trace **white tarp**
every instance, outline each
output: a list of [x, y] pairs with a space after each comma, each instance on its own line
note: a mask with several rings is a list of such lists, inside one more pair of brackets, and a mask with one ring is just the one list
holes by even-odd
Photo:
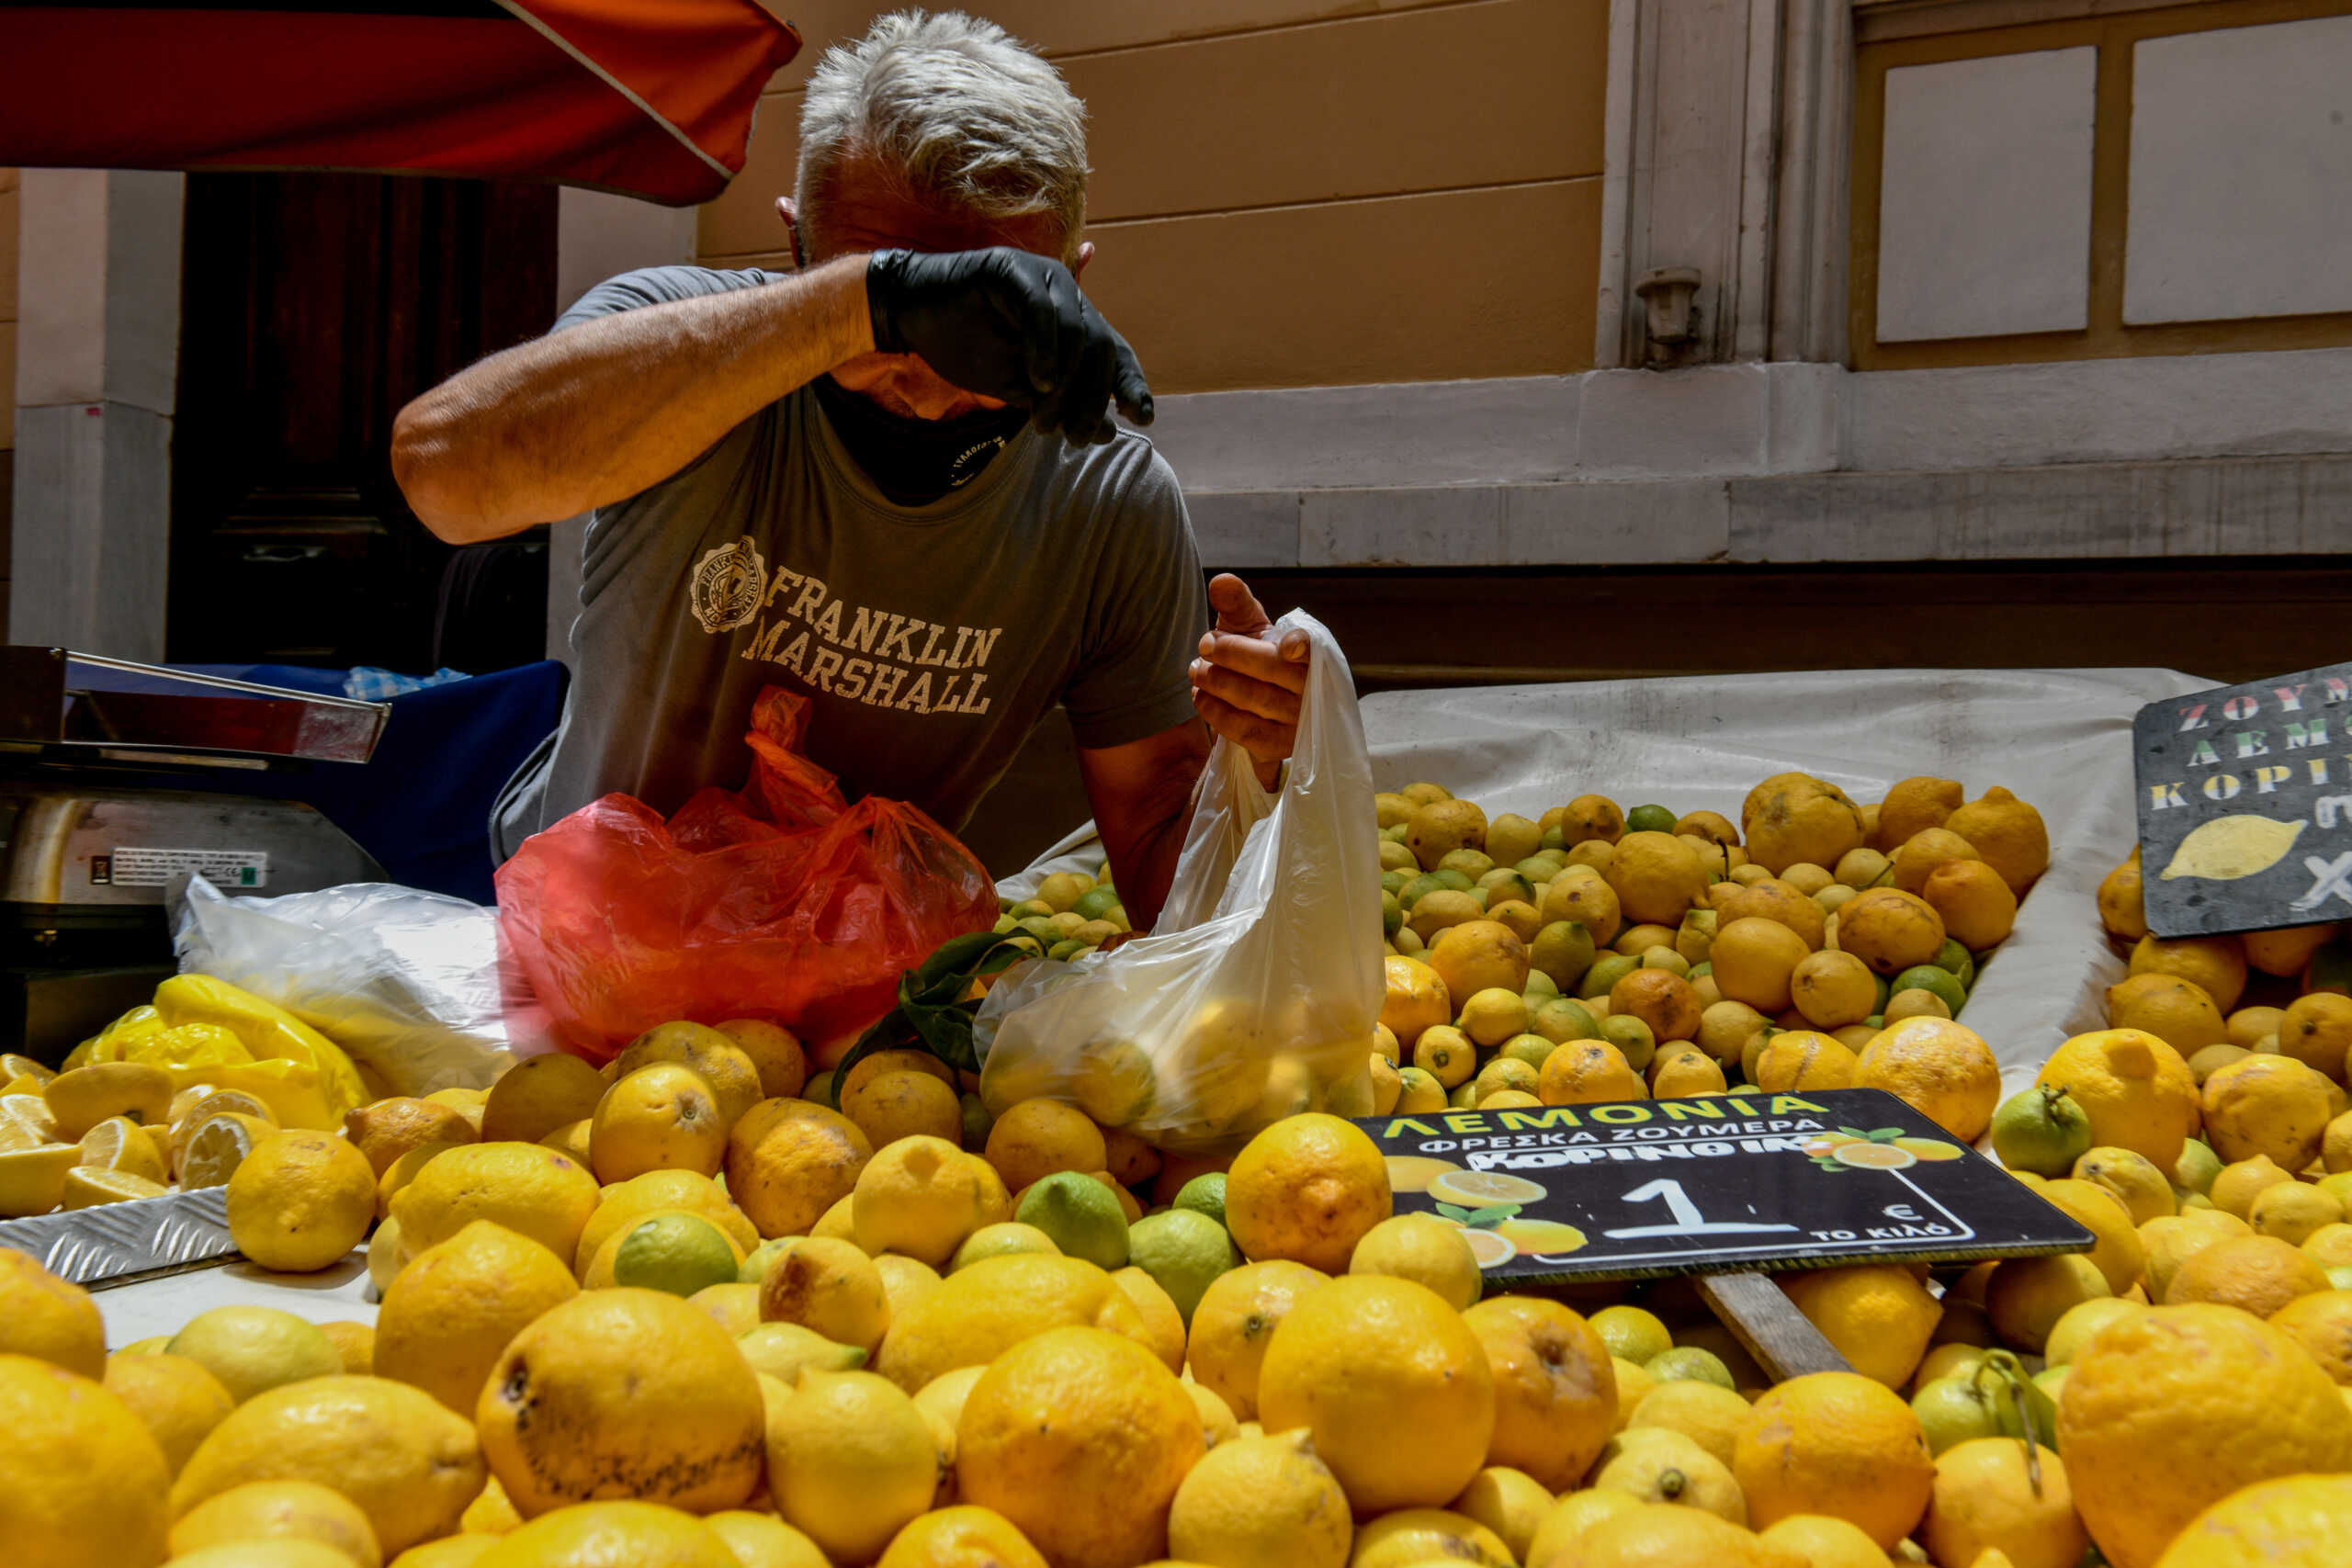
[[[1924, 773], [1960, 780], [1973, 797], [2001, 784], [2041, 810], [2051, 834], [2052, 866], [2024, 901], [2013, 937], [1984, 967], [1962, 1019], [1997, 1053], [2008, 1090], [2025, 1086], [2065, 1036], [2105, 1026], [2100, 994], [2124, 974], [2098, 922], [2096, 886], [2136, 839], [2130, 726], [2145, 703], [2211, 686], [2211, 681], [2164, 669], [2032, 671], [1871, 671], [1751, 674], [1385, 693], [1363, 700], [1362, 711], [1378, 789], [1394, 790], [1417, 780], [1433, 781], [1494, 813], [1534, 817], [1585, 792], [1605, 795], [1627, 807], [1654, 801], [1679, 813], [1712, 809], [1736, 821], [1747, 789], [1776, 772], [1807, 771], [1870, 801], [1901, 779]], [[1091, 869], [1103, 858], [1090, 824], [1001, 888], [1009, 896], [1025, 895], [1048, 870]]]

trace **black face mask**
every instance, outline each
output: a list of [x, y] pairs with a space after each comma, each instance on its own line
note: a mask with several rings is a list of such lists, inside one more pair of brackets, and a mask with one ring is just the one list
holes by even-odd
[[1028, 411], [1015, 407], [978, 411], [949, 420], [929, 420], [896, 414], [867, 398], [843, 389], [828, 374], [812, 383], [820, 403], [842, 443], [862, 469], [892, 502], [911, 506], [932, 502], [975, 479], [1028, 423]]

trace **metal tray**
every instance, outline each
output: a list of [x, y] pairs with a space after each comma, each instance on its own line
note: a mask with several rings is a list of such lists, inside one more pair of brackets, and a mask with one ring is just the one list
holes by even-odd
[[225, 1223], [226, 1188], [209, 1188], [0, 1223], [0, 1247], [28, 1254], [61, 1279], [95, 1290], [215, 1266], [240, 1255]]

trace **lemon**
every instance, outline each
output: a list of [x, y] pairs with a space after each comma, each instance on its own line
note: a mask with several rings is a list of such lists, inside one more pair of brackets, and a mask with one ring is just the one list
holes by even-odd
[[227, 1390], [201, 1365], [187, 1358], [165, 1353], [121, 1354], [107, 1359], [103, 1382], [147, 1428], [161, 1449], [170, 1473], [175, 1475], [207, 1434], [235, 1408]]
[[1001, 1222], [979, 1227], [959, 1245], [946, 1270], [951, 1273], [988, 1258], [1023, 1253], [1060, 1255], [1060, 1250], [1051, 1237], [1034, 1226], [1017, 1222]]
[[1345, 1568], [1354, 1532], [1347, 1499], [1329, 1468], [1315, 1457], [1311, 1442], [1303, 1431], [1219, 1444], [1191, 1469], [1174, 1495], [1168, 1526], [1169, 1551], [1178, 1558], [1244, 1568]]
[[712, 1084], [691, 1067], [673, 1060], [653, 1060], [616, 1078], [601, 1097], [592, 1119], [591, 1153], [596, 1181], [610, 1184], [657, 1169], [678, 1168], [716, 1176], [726, 1157], [731, 1123]]
[[582, 1059], [560, 1051], [522, 1058], [492, 1085], [484, 1102], [480, 1136], [482, 1141], [537, 1143], [572, 1122], [591, 1119], [607, 1086], [595, 1068]]
[[939, 1479], [939, 1460], [928, 1426], [909, 1395], [885, 1379], [865, 1371], [808, 1371], [766, 1425], [767, 1453], [777, 1508], [786, 1522], [805, 1534], [832, 1561], [857, 1562], [871, 1562], [904, 1526], [928, 1509]]
[[1660, 1427], [1629, 1427], [1606, 1448], [1590, 1482], [1595, 1488], [1623, 1491], [1646, 1503], [1668, 1503], [1700, 1509], [1743, 1527], [1747, 1521], [1745, 1499], [1728, 1467], [1695, 1441], [1678, 1432]]
[[1571, 1551], [1580, 1554], [1583, 1539], [1610, 1519], [1644, 1510], [1645, 1506], [1626, 1492], [1586, 1490], [1562, 1495], [1546, 1514], [1528, 1549], [1524, 1561], [1526, 1568], [1561, 1568], [1572, 1562]]
[[231, 1305], [208, 1310], [189, 1321], [170, 1342], [169, 1353], [187, 1358], [206, 1368], [239, 1404], [272, 1389], [300, 1381], [341, 1373], [343, 1359], [331, 1341], [311, 1322], [277, 1309], [249, 1305]]
[[[576, 1275], [584, 1275], [590, 1262], [611, 1238], [638, 1216], [659, 1211], [680, 1211], [698, 1214], [711, 1221], [748, 1255], [761, 1246], [760, 1234], [715, 1182], [692, 1171], [664, 1169], [601, 1190], [598, 1203], [581, 1233], [571, 1257]], [[755, 1284], [764, 1268], [761, 1269], [741, 1277]]]
[[365, 1512], [383, 1552], [397, 1554], [418, 1541], [454, 1532], [467, 1503], [481, 1490], [485, 1472], [472, 1425], [449, 1412], [422, 1392], [386, 1379], [336, 1374], [271, 1389], [243, 1403], [202, 1441], [170, 1490], [172, 1510], [183, 1518], [199, 1505], [244, 1483], [260, 1481], [308, 1481], [332, 1487]]
[[51, 1274], [27, 1254], [0, 1246], [0, 1353], [24, 1355], [46, 1360], [91, 1380], [102, 1378], [106, 1365], [105, 1331], [98, 1310], [87, 1291]]
[[2183, 877], [2233, 881], [2258, 874], [2279, 862], [2291, 851], [2306, 821], [2280, 822], [2247, 813], [2212, 818], [2199, 825], [2183, 838], [2160, 876], [2167, 880]]
[[501, 1537], [494, 1535], [462, 1533], [416, 1546], [395, 1560], [393, 1568], [473, 1568], [488, 1553], [501, 1545]]
[[2352, 1291], [2334, 1289], [2299, 1296], [2271, 1315], [2269, 1322], [2301, 1344], [2340, 1386], [2352, 1386]]
[[[2352, 1416], [2329, 1376], [2278, 1328], [2220, 1306], [2165, 1306], [2109, 1326], [2072, 1364], [2060, 1404], [2058, 1443], [2079, 1516], [2115, 1568], [2153, 1568], [2169, 1542], [2203, 1509], [2247, 1484], [2299, 1473], [2340, 1472], [2352, 1468]], [[2217, 1443], [2215, 1432], [2234, 1434]]]
[[2075, 1568], [2090, 1541], [2075, 1511], [2061, 1456], [2045, 1450], [2035, 1453], [2030, 1465], [2024, 1446], [2013, 1438], [1995, 1438], [1961, 1442], [1936, 1458], [1933, 1498], [1920, 1530], [1921, 1540], [1937, 1561], [1974, 1564], [1987, 1552], [2005, 1553], [2015, 1568]]
[[1765, 1394], [1755, 1405], [1755, 1424], [1739, 1438], [1733, 1469], [1752, 1519], [1760, 1529], [1796, 1513], [1841, 1517], [1862, 1530], [1885, 1551], [1916, 1528], [1930, 1499], [1934, 1470], [1917, 1418], [1897, 1395], [1875, 1381], [1852, 1373], [1825, 1372], [1787, 1380]]
[[583, 1292], [541, 1314], [507, 1344], [482, 1393], [476, 1413], [482, 1450], [518, 1511], [530, 1517], [569, 1503], [620, 1494], [702, 1512], [735, 1506], [749, 1497], [761, 1474], [764, 1410], [757, 1378], [729, 1336], [706, 1314], [676, 1296], [654, 1291], [619, 1288]]
[[376, 1174], [364, 1156], [346, 1140], [314, 1129], [275, 1132], [258, 1141], [227, 1182], [227, 1225], [240, 1250], [262, 1268], [288, 1272], [315, 1272], [341, 1260], [365, 1237], [376, 1213]]
[[2037, 1354], [2046, 1346], [2048, 1337], [2067, 1312], [2086, 1301], [2113, 1296], [2106, 1277], [2086, 1256], [2063, 1255], [2045, 1258], [2007, 1259], [1996, 1268], [1987, 1285], [1986, 1311], [2003, 1342]]
[[1505, 1466], [1491, 1466], [1481, 1471], [1447, 1510], [1482, 1526], [1502, 1542], [1513, 1562], [1525, 1562], [1535, 1535], [1554, 1505], [1554, 1495], [1523, 1472]]
[[[880, 1559], [876, 1568], [1046, 1568], [1046, 1560], [1008, 1519], [990, 1509], [966, 1505], [935, 1509], [917, 1518], [901, 1530]], [[822, 1564], [808, 1564], [806, 1568], [822, 1568]], [[789, 1568], [804, 1568], [797, 1562]]]
[[[1757, 1533], [1759, 1541], [1794, 1554], [1808, 1568], [1888, 1568], [1889, 1558], [1868, 1535], [1843, 1519], [1814, 1515], [1794, 1515], [1784, 1517]], [[1984, 1568], [1971, 1561], [1966, 1568]]]
[[112, 1117], [85, 1132], [80, 1140], [81, 1164], [136, 1176], [160, 1184], [167, 1179], [167, 1167], [153, 1135], [128, 1117]]
[[594, 1178], [569, 1157], [539, 1145], [507, 1142], [481, 1144], [450, 1149], [426, 1165], [393, 1200], [390, 1217], [398, 1221], [411, 1256], [452, 1237], [474, 1220], [488, 1219], [541, 1244], [561, 1258], [572, 1257], [599, 1198]]
[[947, 1264], [965, 1239], [982, 1226], [1007, 1219], [1001, 1186], [982, 1162], [963, 1153], [954, 1143], [935, 1136], [913, 1135], [882, 1146], [856, 1178], [852, 1195], [852, 1224], [858, 1244], [869, 1252], [897, 1251], [936, 1268]]
[[2219, 1068], [2209, 1076], [2201, 1090], [2206, 1134], [2223, 1160], [2235, 1161], [2264, 1154], [2287, 1171], [2300, 1170], [2319, 1157], [2326, 1127], [2336, 1112], [2330, 1103], [2328, 1077], [2290, 1057], [2278, 1055], [2254, 1055]]
[[763, 1321], [797, 1323], [836, 1343], [854, 1346], [871, 1354], [880, 1343], [891, 1322], [888, 1298], [878, 1269], [865, 1252], [850, 1242], [812, 1236], [794, 1239], [777, 1250], [761, 1284], [761, 1316]]
[[[771, 1514], [729, 1509], [705, 1517], [703, 1523], [732, 1553], [741, 1568], [831, 1568], [820, 1551], [807, 1536]], [[1007, 1563], [1007, 1568], [1035, 1568], [1028, 1564]]]
[[1467, 1563], [1481, 1568], [1508, 1568], [1512, 1560], [1505, 1541], [1478, 1521], [1451, 1510], [1410, 1507], [1368, 1521], [1357, 1535], [1350, 1560], [1352, 1568], [1407, 1568], [1415, 1564]]
[[19, 1218], [47, 1213], [58, 1207], [62, 1201], [67, 1176], [81, 1161], [81, 1149], [74, 1143], [60, 1142], [0, 1152], [0, 1219]]
[[2346, 1214], [2340, 1198], [2318, 1187], [2291, 1182], [2274, 1186], [2259, 1193], [2249, 1209], [2248, 1219], [2257, 1235], [2275, 1236], [2300, 1247], [2311, 1235], [2329, 1225], [2343, 1223]]
[[597, 1568], [623, 1564], [664, 1568], [742, 1568], [741, 1562], [707, 1522], [679, 1509], [635, 1500], [594, 1502], [561, 1508], [528, 1522], [497, 1541], [475, 1562], [476, 1568]]
[[1104, 1168], [1108, 1152], [1100, 1128], [1081, 1111], [1055, 1100], [1032, 1099], [1008, 1106], [989, 1132], [985, 1156], [1009, 1189], [1016, 1192], [1058, 1171], [1090, 1171]]
[[2047, 1365], [2061, 1366], [2071, 1363], [2100, 1331], [2115, 1322], [2148, 1310], [2144, 1304], [2115, 1298], [2100, 1298], [2079, 1303], [2062, 1315], [2049, 1332], [2043, 1355]]
[[2293, 1173], [2283, 1169], [2266, 1154], [2258, 1154], [2249, 1158], [2233, 1162], [2221, 1168], [2211, 1184], [2208, 1194], [2216, 1208], [2241, 1220], [2249, 1220], [2253, 1204], [2262, 1192], [2275, 1186], [2294, 1182]]
[[1899, 1265], [1862, 1265], [1781, 1277], [1781, 1287], [1797, 1307], [1858, 1371], [1894, 1389], [1908, 1382], [1928, 1348], [1941, 1312], [1939, 1304], [1909, 1270]]
[[1484, 1282], [1478, 1261], [1460, 1227], [1422, 1213], [1396, 1215], [1376, 1224], [1357, 1242], [1347, 1269], [1351, 1275], [1376, 1275], [1409, 1280], [1430, 1288], [1458, 1311], [1468, 1308], [1480, 1295]]
[[[1172, 1372], [1134, 1340], [1089, 1326], [1051, 1329], [1005, 1350], [971, 1388], [957, 1427], [956, 1482], [965, 1499], [1002, 1514], [1052, 1562], [1107, 1565], [1148, 1561], [1165, 1551], [1169, 1517], [1179, 1485], [1202, 1459], [1204, 1444], [1199, 1414]], [[1089, 1500], [1083, 1508], [1069, 1506], [1076, 1496]]]
[[11, 1560], [26, 1568], [116, 1568], [119, 1563], [157, 1563], [164, 1557], [169, 1472], [156, 1441], [125, 1403], [94, 1383], [40, 1359], [0, 1353], [0, 1425], [12, 1438], [0, 1445], [0, 1540], [7, 1544]]
[[1343, 1270], [1358, 1239], [1393, 1211], [1385, 1164], [1372, 1139], [1353, 1124], [1326, 1114], [1309, 1113], [1285, 1118], [1254, 1136], [1233, 1163], [1227, 1184], [1227, 1224], [1243, 1255], [1254, 1261], [1280, 1258], [1302, 1262], [1329, 1274]]
[[1203, 1293], [1189, 1321], [1188, 1356], [1193, 1377], [1218, 1394], [1242, 1421], [1256, 1417], [1263, 1359], [1276, 1329], [1299, 1301], [1330, 1282], [1329, 1276], [1299, 1263], [1277, 1260], [1243, 1266], [1218, 1276]]
[[788, 1385], [796, 1385], [804, 1371], [838, 1371], [858, 1370], [865, 1364], [868, 1353], [861, 1348], [838, 1344], [802, 1325], [780, 1321], [758, 1324], [736, 1337], [737, 1348], [756, 1371], [774, 1377]]
[[374, 1365], [379, 1374], [419, 1387], [461, 1416], [470, 1419], [489, 1374], [509, 1340], [542, 1313], [576, 1294], [579, 1288], [562, 1261], [542, 1246], [489, 1221], [475, 1221], [448, 1241], [415, 1255], [387, 1289], [379, 1310]]
[[1645, 1428], [1667, 1428], [1692, 1440], [1727, 1468], [1733, 1462], [1737, 1438], [1750, 1421], [1750, 1406], [1739, 1393], [1708, 1381], [1686, 1379], [1658, 1383], [1640, 1400], [1624, 1429], [1629, 1433]]
[[42, 1096], [55, 1119], [61, 1141], [76, 1142], [93, 1127], [112, 1117], [124, 1116], [143, 1126], [164, 1122], [174, 1092], [171, 1076], [164, 1068], [144, 1063], [107, 1062], [79, 1067], [61, 1074], [43, 1088]]
[[914, 1070], [877, 1074], [843, 1097], [842, 1113], [860, 1128], [877, 1149], [899, 1138], [924, 1134], [960, 1145], [964, 1124], [962, 1104], [955, 1088], [931, 1074]]
[[2125, 1207], [2134, 1226], [2177, 1211], [2171, 1183], [2164, 1172], [2133, 1150], [2109, 1147], [2091, 1149], [2075, 1162], [2072, 1177], [2107, 1190]]
[[232, 1488], [207, 1500], [178, 1519], [169, 1535], [169, 1549], [176, 1558], [208, 1548], [277, 1540], [300, 1540], [318, 1542], [363, 1568], [379, 1568], [382, 1558], [368, 1516], [339, 1493], [310, 1480], [260, 1481]]
[[1635, 1410], [1658, 1385], [1640, 1365], [1618, 1357], [1611, 1357], [1611, 1367], [1614, 1379], [1616, 1414], [1611, 1422], [1613, 1431], [1621, 1431], [1630, 1425]]
[[1662, 1321], [1642, 1308], [1618, 1304], [1602, 1309], [1589, 1321], [1611, 1355], [1640, 1365], [1673, 1348], [1672, 1337]]
[[2184, 1528], [2158, 1562], [2160, 1568], [2322, 1568], [2340, 1553], [2347, 1532], [2352, 1530], [2352, 1479], [2341, 1476], [2300, 1476], [2257, 1483], [2216, 1502]]

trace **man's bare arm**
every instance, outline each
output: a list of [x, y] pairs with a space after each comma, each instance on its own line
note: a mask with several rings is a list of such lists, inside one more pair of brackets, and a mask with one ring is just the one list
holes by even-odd
[[495, 538], [623, 500], [680, 471], [742, 421], [826, 371], [874, 347], [865, 287], [866, 255], [843, 256], [766, 286], [617, 312], [493, 355], [408, 404], [395, 422], [392, 448], [393, 472], [413, 509], [434, 533], [453, 544]]
[[1080, 768], [1122, 904], [1135, 930], [1149, 931], [1164, 905], [1191, 819], [1193, 791], [1209, 755], [1212, 739], [1203, 723], [1189, 721], [1145, 739], [1116, 747], [1079, 750]]

